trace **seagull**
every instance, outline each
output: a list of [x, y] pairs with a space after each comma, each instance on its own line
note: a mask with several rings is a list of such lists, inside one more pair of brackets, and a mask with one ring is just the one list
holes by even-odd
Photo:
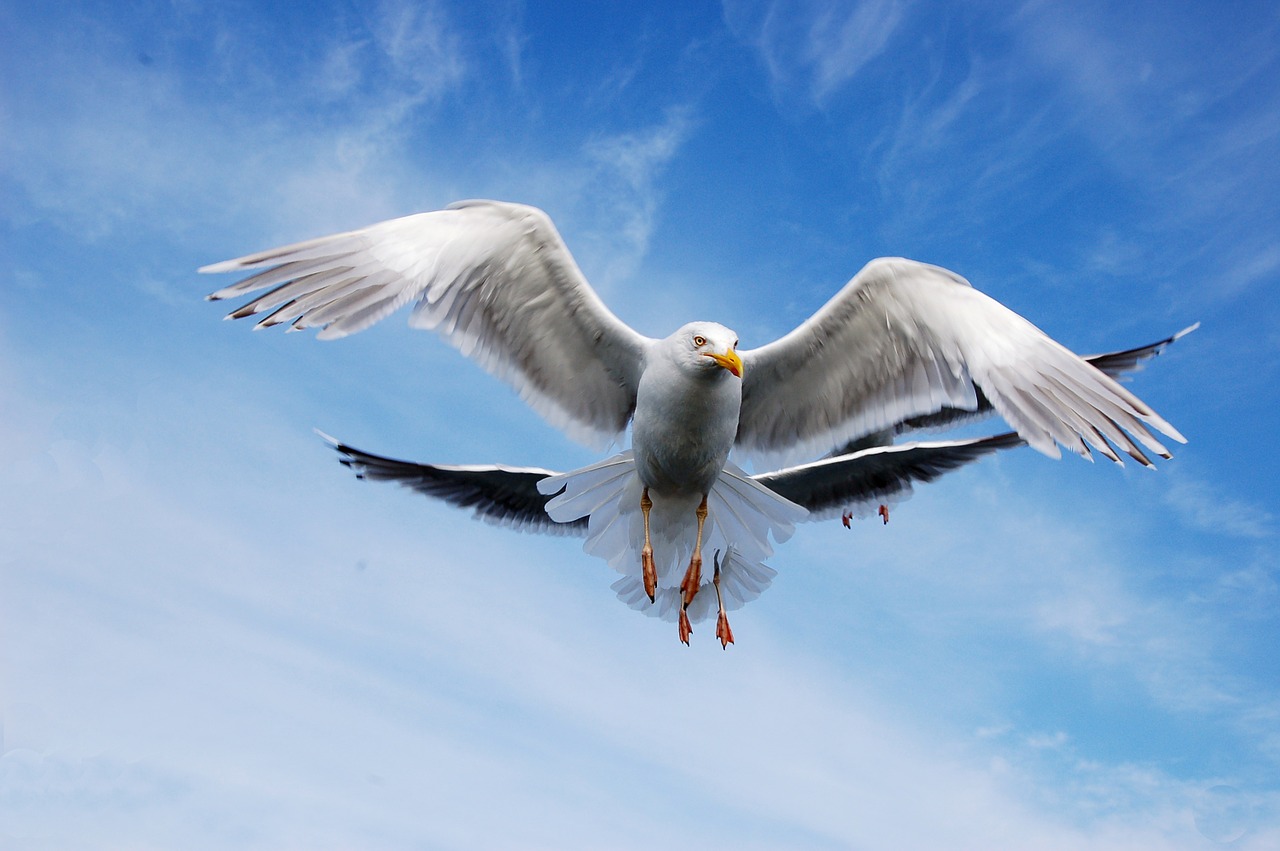
[[[758, 482], [808, 511], [805, 520], [816, 521], [839, 515], [846, 529], [854, 517], [880, 516], [886, 523], [890, 507], [910, 498], [915, 483], [925, 483], [997, 451], [1025, 445], [1014, 431], [981, 438], [892, 444], [898, 436], [950, 428], [991, 416], [994, 408], [981, 394], [976, 411], [949, 409], [899, 422], [894, 427], [847, 444], [817, 461], [753, 476]], [[320, 432], [322, 438], [339, 453], [341, 462], [363, 480], [395, 482], [418, 493], [473, 511], [474, 518], [521, 531], [582, 537], [588, 534], [587, 517], [554, 520], [546, 509], [553, 497], [539, 489], [540, 482], [563, 474], [540, 468], [499, 465], [443, 465], [408, 462], [366, 452]], [[771, 583], [775, 571], [759, 564], [722, 585], [713, 581], [718, 606], [717, 633], [723, 648], [733, 640], [726, 613], [756, 599]], [[1084, 358], [1090, 364], [1117, 379], [1139, 369], [1177, 340], [1196, 329], [1198, 324], [1149, 345]], [[675, 620], [677, 607], [653, 607], [634, 577], [625, 576], [612, 585], [621, 600], [641, 612]], [[710, 614], [709, 599], [703, 594], [684, 612], [695, 624]]]
[[[733, 602], [760, 591], [774, 573], [764, 562], [811, 512], [827, 510], [816, 483], [850, 477], [870, 457], [912, 450], [890, 445], [899, 428], [921, 418], [996, 411], [1014, 430], [992, 444], [932, 448], [977, 456], [1023, 442], [1055, 459], [1063, 448], [1090, 459], [1094, 451], [1119, 464], [1122, 454], [1149, 468], [1151, 455], [1171, 457], [1154, 432], [1185, 443], [1178, 431], [1119, 383], [947, 269], [897, 257], [872, 260], [811, 318], [779, 340], [740, 351], [738, 334], [715, 321], [689, 322], [662, 340], [643, 336], [618, 319], [592, 290], [546, 212], [518, 203], [475, 200], [204, 266], [201, 273], [252, 273], [207, 297], [215, 301], [267, 290], [228, 314], [227, 319], [258, 317], [258, 328], [317, 329], [320, 340], [356, 334], [411, 302], [410, 326], [433, 330], [488, 371], [511, 384], [536, 411], [571, 437], [596, 447], [620, 440], [630, 426], [630, 449], [570, 472], [507, 470], [537, 492], [519, 490], [522, 523], [585, 524], [586, 549], [624, 574], [614, 588], [625, 601], [678, 621], [678, 638], [688, 645], [693, 622], [710, 613], [708, 586], [718, 599], [716, 636], [724, 647], [734, 639], [726, 617], [725, 588], [734, 591]], [[764, 462], [820, 456], [819, 461], [754, 477], [728, 459], [734, 450]], [[338, 444], [353, 465], [372, 478], [379, 459]], [[712, 578], [703, 577], [703, 552], [713, 551]]]

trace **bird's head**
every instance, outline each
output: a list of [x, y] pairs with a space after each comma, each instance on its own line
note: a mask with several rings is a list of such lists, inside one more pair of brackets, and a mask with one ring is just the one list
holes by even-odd
[[677, 360], [697, 374], [722, 369], [739, 378], [743, 376], [743, 363], [736, 350], [738, 338], [734, 331], [716, 323], [710, 322], [693, 322], [682, 327], [669, 340], [673, 347]]

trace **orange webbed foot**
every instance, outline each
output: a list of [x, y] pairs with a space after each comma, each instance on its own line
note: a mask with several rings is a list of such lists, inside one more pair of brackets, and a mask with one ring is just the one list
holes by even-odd
[[721, 567], [720, 569], [719, 549], [713, 555], [714, 570], [713, 583], [717, 598], [718, 612], [716, 638], [720, 640], [723, 649], [727, 649], [727, 645], [734, 642], [734, 636], [729, 624], [720, 587]]
[[720, 641], [722, 645], [722, 649], [727, 649], [727, 645], [734, 642], [734, 637], [727, 618], [725, 611], [721, 608], [717, 621], [716, 636]]
[[701, 577], [702, 557], [696, 553], [692, 558], [681, 584], [682, 600], [683, 607], [687, 607], [697, 594], [701, 584]]
[[651, 603], [655, 602], [657, 581], [655, 563], [651, 546], [646, 545], [642, 550], [641, 554], [643, 581], [644, 589]]

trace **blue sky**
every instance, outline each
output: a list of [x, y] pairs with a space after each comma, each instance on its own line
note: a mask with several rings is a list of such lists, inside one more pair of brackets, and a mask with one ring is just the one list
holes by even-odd
[[[7, 462], [0, 469], [0, 844], [34, 848], [652, 848], [1273, 848], [1280, 844], [1280, 582], [1277, 468], [1267, 448], [1279, 428], [1280, 18], [1273, 3], [817, 3], [523, 4], [479, 3], [84, 3], [0, 3], [0, 427]], [[919, 490], [887, 524], [807, 524], [777, 553], [773, 588], [734, 617], [737, 645], [722, 653], [705, 626], [685, 649], [668, 624], [635, 615], [612, 597], [612, 573], [571, 540], [515, 535], [395, 488], [355, 482], [311, 431], [317, 427], [368, 450], [440, 463], [499, 462], [567, 469], [595, 459], [527, 411], [514, 392], [399, 317], [334, 344], [223, 322], [198, 265], [471, 197], [517, 200], [546, 208], [604, 301], [637, 330], [660, 337], [693, 317], [727, 323], [749, 348], [780, 336], [808, 316], [872, 256], [902, 255], [950, 267], [1081, 353], [1128, 347], [1204, 322], [1134, 380], [1133, 388], [1191, 439], [1155, 472], [1009, 451]]]

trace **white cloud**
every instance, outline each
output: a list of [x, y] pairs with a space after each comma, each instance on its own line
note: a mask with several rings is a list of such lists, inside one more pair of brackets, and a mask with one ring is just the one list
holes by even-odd
[[364, 80], [366, 59], [361, 55], [371, 47], [368, 39], [355, 39], [338, 42], [328, 46], [323, 52], [319, 61], [316, 73], [311, 78], [322, 99], [339, 100], [348, 97], [360, 88]]
[[444, 6], [438, 2], [405, 2], [401, 0], [385, 0], [378, 5], [372, 29], [375, 41], [398, 73], [414, 83], [416, 97], [423, 100], [436, 97], [456, 86], [464, 76], [466, 67], [460, 40], [449, 25]]
[[584, 253], [604, 254], [608, 258], [602, 265], [604, 273], [600, 280], [606, 286], [631, 276], [647, 252], [663, 195], [659, 180], [665, 168], [676, 155], [695, 125], [688, 108], [670, 108], [661, 122], [638, 131], [594, 136], [586, 141], [583, 149], [587, 159], [596, 166], [590, 184], [591, 191], [582, 193], [597, 208], [593, 217], [592, 242], [603, 240], [604, 245], [583, 245]]
[[[118, 237], [122, 222], [149, 221], [153, 227], [181, 233], [208, 224], [198, 220], [211, 209], [228, 210], [226, 218], [270, 220], [282, 206], [327, 228], [402, 208], [416, 181], [401, 151], [409, 122], [464, 82], [467, 65], [459, 39], [452, 34], [442, 11], [434, 5], [387, 3], [379, 7], [371, 22], [372, 34], [328, 43], [300, 66], [260, 52], [247, 33], [228, 28], [208, 35], [201, 45], [213, 45], [210, 55], [189, 57], [197, 70], [203, 61], [229, 75], [207, 103], [191, 92], [209, 84], [188, 66], [162, 61], [143, 63], [117, 45], [109, 32], [90, 24], [55, 45], [13, 56], [26, 69], [9, 93], [5, 111], [9, 114], [0, 143], [7, 178], [21, 189], [23, 206], [11, 206], [6, 215], [18, 222], [47, 218], [68, 229], [99, 238]], [[58, 90], [60, 99], [53, 105], [31, 86]], [[216, 21], [203, 18], [187, 26], [220, 27]]]
[[853, 80], [863, 68], [885, 50], [902, 23], [909, 4], [900, 0], [866, 0], [852, 5], [827, 2], [788, 3], [723, 0], [723, 11], [726, 22], [737, 37], [756, 48], [777, 94], [798, 88], [814, 103], [820, 104]]
[[510, 0], [500, 7], [495, 26], [495, 35], [499, 50], [507, 64], [513, 86], [520, 91], [524, 85], [524, 59], [529, 37], [525, 34], [523, 0]]
[[906, 4], [900, 0], [864, 0], [852, 11], [836, 6], [823, 8], [811, 23], [808, 42], [803, 49], [803, 61], [813, 69], [812, 93], [815, 100], [821, 102], [829, 95], [852, 80], [867, 63], [873, 61], [884, 49], [902, 21]]
[[[842, 626], [842, 639], [872, 644], [887, 622], [902, 625], [901, 638], [916, 641], [923, 635], [956, 647], [972, 642], [999, 649], [1008, 682], [1037, 682], [1045, 674], [1055, 677], [1048, 689], [1092, 688], [1119, 679], [1126, 694], [1115, 699], [1149, 704], [1153, 713], [1183, 719], [1200, 718], [1259, 748], [1275, 734], [1271, 722], [1247, 719], [1253, 709], [1267, 719], [1280, 703], [1280, 693], [1262, 677], [1242, 671], [1232, 624], [1242, 617], [1268, 619], [1274, 605], [1274, 565], [1257, 565], [1245, 576], [1235, 576], [1230, 564], [1206, 554], [1150, 552], [1136, 543], [1132, 517], [1150, 514], [1152, 524], [1162, 524], [1160, 497], [1117, 488], [1114, 469], [1092, 467], [1075, 476], [1064, 467], [1075, 459], [1052, 463], [1024, 452], [1024, 457], [986, 461], [925, 489], [896, 513], [888, 526], [871, 530], [855, 525], [855, 539], [838, 561], [857, 570], [806, 591], [810, 594], [854, 601], [844, 619], [867, 627]], [[868, 663], [856, 657], [846, 661], [862, 677], [873, 677], [907, 693], [926, 680], [947, 685], [957, 713], [971, 690], [993, 672], [964, 653], [946, 654], [904, 652], [903, 671], [860, 670]], [[805, 565], [831, 562], [830, 544], [814, 546], [831, 536], [806, 529], [784, 548], [785, 559]], [[1252, 587], [1261, 581], [1271, 590], [1253, 607], [1245, 606], [1243, 595], [1222, 585], [1235, 579]], [[1080, 728], [1062, 728], [1090, 758], [1102, 759], [1105, 751], [1088, 753], [1091, 720], [1079, 718]], [[975, 709], [974, 725], [996, 737], [1010, 718]], [[784, 572], [774, 587], [784, 594], [789, 583], [799, 567]], [[863, 598], [876, 600], [877, 609], [867, 610]]]
[[[149, 373], [147, 393], [71, 402], [76, 420], [116, 422], [120, 406], [137, 406], [133, 446], [56, 436], [66, 400], [52, 406], [20, 383], [6, 386], [3, 409], [27, 412], [0, 425], [8, 454], [3, 511], [12, 522], [0, 571], [9, 705], [20, 704], [44, 731], [0, 759], [0, 802], [8, 836], [72, 847], [85, 838], [144, 847], [270, 847], [286, 844], [651, 846], [678, 840], [737, 846], [994, 847], [1019, 842], [1045, 848], [1195, 847], [1184, 799], [1158, 770], [1041, 765], [1030, 753], [1072, 753], [1069, 731], [970, 738], [949, 732], [950, 715], [894, 702], [789, 636], [768, 597], [741, 615], [739, 645], [724, 653], [704, 636], [687, 650], [662, 625], [624, 610], [610, 595], [608, 572], [565, 540], [516, 537], [423, 502], [400, 490], [354, 483], [279, 412], [293, 395], [273, 378], [163, 369]], [[1013, 574], [982, 577], [983, 550], [953, 581], [991, 589]], [[886, 541], [896, 562], [907, 566], [925, 553]], [[813, 616], [838, 625], [839, 608], [810, 600]], [[952, 613], [934, 608], [944, 636], [951, 633]], [[941, 547], [953, 526], [939, 521], [935, 545]], [[494, 799], [503, 800], [504, 820], [489, 818]], [[899, 655], [884, 647], [873, 652], [892, 665]], [[867, 588], [883, 605], [894, 594]], [[1100, 815], [1089, 802], [1111, 801]]]
[[[1139, 267], [1149, 275], [1158, 269], [1174, 298], [1210, 309], [1222, 299], [1235, 298], [1275, 277], [1272, 245], [1259, 241], [1253, 224], [1268, 217], [1278, 187], [1273, 163], [1279, 131], [1271, 118], [1280, 106], [1280, 91], [1272, 84], [1277, 56], [1274, 36], [1280, 23], [1266, 13], [1243, 15], [1213, 26], [1194, 10], [1155, 17], [1137, 7], [1093, 7], [1067, 9], [1048, 3], [1027, 3], [1007, 20], [1018, 49], [1010, 58], [1023, 72], [1051, 84], [1050, 95], [1073, 131], [1129, 182], [1144, 187], [1148, 226], [1140, 241], [1148, 247]], [[1204, 281], [1205, 286], [1187, 289], [1182, 282], [1190, 277]], [[1206, 50], [1218, 56], [1209, 68], [1203, 61]], [[1236, 44], [1236, 49], [1218, 53], [1223, 43]], [[1153, 227], [1162, 232], [1160, 239], [1151, 237]], [[1169, 266], [1186, 262], [1191, 270]]]
[[1275, 532], [1273, 515], [1262, 507], [1232, 495], [1224, 494], [1210, 484], [1180, 476], [1172, 478], [1164, 493], [1166, 502], [1182, 517], [1183, 521], [1198, 530], [1224, 536], [1258, 540], [1272, 537]]

